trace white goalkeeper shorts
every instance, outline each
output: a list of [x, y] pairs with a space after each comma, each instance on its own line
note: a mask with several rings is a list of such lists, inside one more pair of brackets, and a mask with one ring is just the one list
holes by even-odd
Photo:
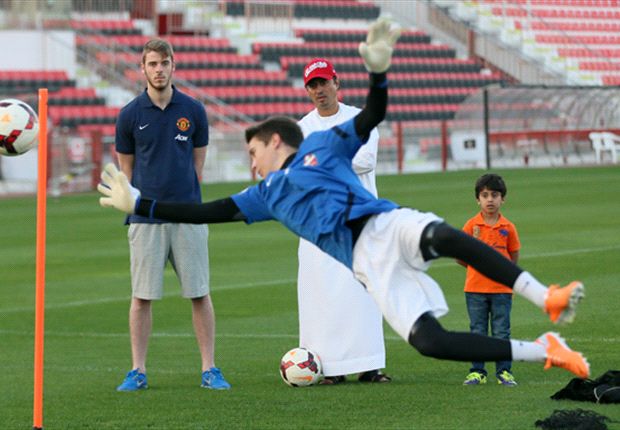
[[353, 270], [357, 279], [364, 285], [377, 304], [387, 322], [406, 342], [413, 325], [422, 314], [431, 311], [436, 318], [448, 313], [448, 307], [442, 291], [438, 284], [425, 273], [431, 263], [423, 260], [419, 245], [422, 232], [429, 223], [444, 220], [431, 213], [425, 213], [407, 208], [401, 208], [370, 217], [359, 237], [353, 251]]
[[180, 282], [183, 298], [198, 298], [207, 295], [209, 291], [208, 226], [203, 225], [168, 223], [161, 224], [133, 223], [129, 226], [128, 234], [133, 297], [148, 300], [155, 300], [163, 298], [163, 291], [164, 269], [169, 260]]

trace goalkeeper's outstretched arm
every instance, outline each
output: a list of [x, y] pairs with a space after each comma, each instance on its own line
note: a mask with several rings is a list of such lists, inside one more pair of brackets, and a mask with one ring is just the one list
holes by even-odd
[[135, 214], [147, 217], [163, 219], [174, 222], [182, 223], [203, 224], [224, 223], [238, 221], [244, 221], [246, 218], [237, 206], [232, 198], [228, 197], [201, 204], [185, 204], [158, 202], [154, 200], [146, 199], [140, 199], [135, 208]]
[[113, 207], [128, 214], [135, 214], [150, 218], [166, 219], [173, 222], [203, 224], [239, 221], [244, 221], [246, 217], [241, 212], [231, 197], [217, 200], [202, 204], [186, 204], [158, 202], [150, 199], [142, 198], [139, 190], [130, 185], [126, 175], [117, 169], [114, 164], [108, 163], [101, 174], [101, 182], [96, 189], [105, 196], [100, 198], [100, 204], [105, 207]]
[[364, 140], [368, 139], [370, 133], [385, 117], [387, 109], [387, 101], [388, 97], [386, 72], [389, 68], [395, 44], [401, 33], [401, 28], [392, 28], [392, 23], [386, 19], [381, 19], [371, 25], [365, 42], [360, 43], [359, 51], [370, 77], [370, 87], [365, 107], [355, 118], [354, 122], [357, 135]]

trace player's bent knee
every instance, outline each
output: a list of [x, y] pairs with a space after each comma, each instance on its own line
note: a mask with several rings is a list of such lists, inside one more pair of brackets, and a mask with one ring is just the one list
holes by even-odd
[[418, 352], [425, 356], [437, 358], [443, 358], [445, 354], [445, 350], [449, 345], [448, 333], [439, 323], [431, 313], [427, 312], [420, 317], [414, 324], [411, 330], [408, 341]]
[[433, 246], [442, 254], [446, 252], [457, 244], [459, 238], [463, 233], [446, 223], [443, 222], [436, 225], [433, 236], [432, 241]]
[[426, 261], [434, 258], [443, 257], [455, 257], [459, 254], [459, 250], [464, 238], [467, 238], [467, 235], [461, 231], [444, 222], [432, 222], [423, 231], [420, 243], [421, 250]]

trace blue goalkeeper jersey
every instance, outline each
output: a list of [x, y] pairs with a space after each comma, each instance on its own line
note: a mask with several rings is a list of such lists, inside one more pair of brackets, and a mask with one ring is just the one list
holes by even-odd
[[331, 129], [310, 134], [302, 143], [298, 151], [289, 165], [282, 169], [271, 173], [260, 183], [232, 196], [235, 203], [246, 218], [248, 224], [260, 221], [278, 220], [296, 234], [315, 244], [321, 249], [350, 268], [352, 267], [352, 233], [345, 222], [369, 215], [389, 211], [398, 207], [396, 203], [383, 199], [378, 199], [364, 188], [352, 168], [352, 160], [363, 143], [356, 134], [353, 118]]

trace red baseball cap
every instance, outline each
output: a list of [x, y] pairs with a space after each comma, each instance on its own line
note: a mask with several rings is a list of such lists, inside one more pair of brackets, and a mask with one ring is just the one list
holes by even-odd
[[313, 79], [318, 78], [322, 78], [328, 80], [330, 80], [337, 76], [336, 72], [332, 64], [328, 60], [320, 58], [316, 58], [309, 62], [304, 68], [303, 77], [304, 81], [304, 85], [308, 85], [306, 84]]

